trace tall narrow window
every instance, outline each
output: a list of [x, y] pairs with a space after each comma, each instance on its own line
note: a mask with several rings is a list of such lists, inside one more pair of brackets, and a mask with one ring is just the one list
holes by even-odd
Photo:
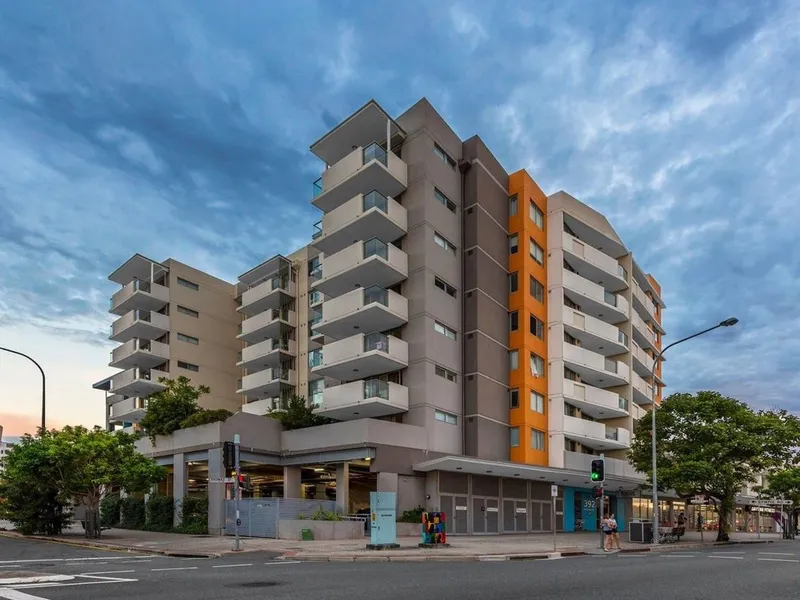
[[541, 413], [545, 413], [544, 404], [545, 399], [543, 395], [535, 391], [531, 390], [530, 393], [530, 409], [534, 412]]
[[519, 366], [519, 350], [510, 350], [509, 353], [509, 369], [512, 371], [517, 370]]
[[509, 402], [510, 408], [514, 409], [519, 407], [519, 389], [514, 388], [509, 390]]
[[544, 299], [544, 289], [543, 284], [531, 275], [529, 281], [530, 291], [530, 295], [534, 297], [538, 302], [543, 303]]
[[519, 315], [518, 311], [514, 311], [509, 314], [509, 328], [511, 332], [519, 330]]
[[544, 259], [544, 252], [542, 248], [531, 238], [529, 241], [530, 249], [529, 251], [531, 256], [538, 265], [543, 265]]
[[535, 377], [544, 377], [544, 362], [542, 358], [534, 353], [530, 353], [530, 366], [531, 374]]
[[529, 321], [529, 325], [530, 333], [540, 339], [544, 341], [544, 323], [539, 319], [533, 315], [530, 315]]
[[531, 449], [543, 451], [546, 449], [545, 437], [545, 433], [543, 431], [532, 429], [531, 432]]
[[509, 236], [509, 254], [516, 254], [519, 248], [518, 239], [518, 234], [514, 234]]
[[518, 289], [518, 272], [510, 273], [508, 277], [509, 283], [509, 292], [512, 293], [516, 292]]
[[520, 443], [519, 436], [519, 427], [510, 427], [509, 432], [510, 436], [509, 437], [511, 447], [518, 447]]
[[544, 229], [544, 214], [535, 203], [531, 198], [529, 202], [530, 206], [530, 218], [540, 229]]
[[517, 214], [518, 206], [518, 197], [515, 193], [515, 195], [508, 197], [509, 214], [509, 218]]

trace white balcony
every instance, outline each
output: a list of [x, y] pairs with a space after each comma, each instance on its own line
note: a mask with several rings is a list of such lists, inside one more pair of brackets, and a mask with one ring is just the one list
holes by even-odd
[[122, 345], [111, 352], [111, 360], [108, 366], [116, 368], [125, 369], [137, 366], [147, 368], [155, 367], [168, 361], [170, 357], [170, 346], [166, 344], [150, 340], [134, 338], [126, 342]]
[[321, 178], [315, 183], [312, 204], [327, 214], [358, 194], [375, 190], [387, 197], [398, 197], [407, 187], [407, 164], [392, 152], [387, 152], [377, 144], [373, 143], [363, 148], [358, 146], [347, 155], [324, 171]]
[[602, 282], [603, 287], [613, 292], [618, 292], [627, 288], [627, 274], [625, 270], [616, 259], [579, 240], [568, 233], [562, 232], [562, 239], [563, 247], [567, 258], [582, 275], [593, 281]]
[[323, 216], [321, 223], [321, 234], [314, 238], [311, 244], [326, 255], [332, 255], [352, 244], [353, 240], [364, 240], [376, 238], [386, 243], [391, 243], [407, 233], [407, 210], [393, 199], [374, 191], [365, 194], [360, 194]]
[[322, 404], [316, 412], [320, 415], [341, 421], [364, 418], [377, 418], [407, 412], [409, 407], [408, 388], [398, 384], [375, 379], [368, 379], [355, 381], [324, 389]]
[[575, 440], [586, 446], [599, 450], [626, 449], [630, 447], [630, 433], [627, 429], [610, 427], [601, 422], [592, 421], [564, 415], [564, 433], [567, 438]]
[[111, 406], [108, 421], [138, 423], [145, 416], [146, 410], [146, 400], [143, 398], [127, 398]]
[[[624, 460], [605, 457], [605, 472], [606, 476], [626, 477], [627, 478], [645, 480], [646, 476], [638, 472], [634, 468], [628, 461]], [[600, 457], [596, 455], [566, 451], [564, 453], [564, 465], [565, 469], [574, 470], [589, 473], [591, 470], [591, 461]]]
[[266, 398], [249, 402], [242, 404], [241, 411], [246, 413], [258, 415], [266, 415], [272, 412], [277, 411], [285, 410], [287, 402], [277, 398]]
[[122, 395], [116, 394], [108, 394], [106, 397], [106, 406], [110, 406], [126, 399], [126, 397]]
[[169, 289], [162, 285], [140, 280], [134, 280], [125, 285], [111, 297], [109, 312], [121, 316], [132, 310], [159, 311], [169, 302]]
[[341, 381], [351, 381], [358, 378], [364, 379], [408, 367], [408, 343], [398, 338], [377, 333], [358, 334], [323, 346], [323, 363], [311, 369], [313, 374], [332, 378]]
[[146, 397], [152, 394], [166, 389], [165, 385], [158, 380], [163, 377], [168, 378], [170, 374], [160, 370], [135, 367], [114, 375], [111, 384], [111, 393], [127, 396]]
[[248, 346], [242, 350], [240, 359], [236, 366], [252, 371], [261, 370], [278, 366], [284, 361], [297, 354], [297, 345], [295, 340], [281, 339], [268, 339], [261, 342]]
[[296, 283], [284, 277], [278, 277], [277, 276], [268, 279], [256, 285], [245, 291], [242, 295], [242, 305], [236, 309], [245, 315], [252, 316], [267, 310], [276, 309], [280, 307], [291, 298], [296, 297]]
[[566, 366], [581, 376], [581, 382], [600, 388], [606, 388], [625, 384], [629, 382], [630, 372], [628, 366], [620, 361], [611, 359], [586, 349], [564, 342], [563, 347], [563, 355]]
[[377, 286], [355, 289], [325, 302], [323, 306], [323, 319], [313, 327], [315, 331], [335, 339], [342, 339], [357, 333], [368, 333], [392, 330], [408, 322], [408, 301], [404, 296]]
[[632, 341], [631, 350], [633, 361], [632, 363], [634, 371], [643, 377], [649, 377], [650, 374], [654, 365], [654, 359], [637, 344]]
[[633, 336], [634, 340], [640, 347], [658, 351], [655, 342], [655, 335], [653, 331], [649, 329], [643, 320], [635, 310], [631, 315], [631, 320], [633, 327]]
[[169, 332], [170, 326], [169, 317], [160, 313], [141, 310], [132, 310], [113, 322], [111, 328], [110, 340], [123, 343], [136, 338], [148, 340], [154, 340]]
[[297, 384], [297, 375], [296, 371], [285, 368], [271, 368], [244, 376], [241, 381], [241, 387], [236, 393], [246, 395], [248, 399], [258, 399], [278, 397], [282, 386], [287, 385], [293, 386]]
[[616, 393], [585, 384], [564, 379], [563, 384], [563, 393], [565, 400], [581, 409], [586, 414], [597, 419], [606, 419], [616, 417], [623, 417], [629, 415], [629, 402]]
[[644, 379], [634, 372], [632, 375], [633, 399], [635, 403], [642, 405], [647, 405], [652, 404], [652, 393], [651, 386]]
[[297, 322], [296, 312], [286, 309], [272, 309], [260, 313], [245, 319], [241, 325], [241, 332], [236, 338], [252, 344], [267, 339], [271, 339], [279, 337], [281, 330], [290, 327], [295, 327]]
[[609, 292], [602, 286], [597, 284], [582, 276], [564, 269], [563, 276], [564, 293], [575, 303], [580, 307], [580, 311], [612, 324], [616, 324], [628, 319], [629, 311], [628, 301], [620, 295]]
[[322, 278], [312, 284], [314, 289], [330, 297], [340, 296], [356, 287], [367, 287], [376, 286], [388, 288], [406, 279], [408, 274], [408, 255], [392, 244], [387, 244], [377, 239], [372, 239], [364, 242], [359, 241], [336, 253], [322, 258]]
[[648, 296], [637, 282], [633, 279], [632, 284], [632, 293], [634, 308], [645, 321], [653, 324], [657, 328], [662, 329], [656, 317], [656, 303]]
[[596, 353], [606, 356], [612, 356], [627, 352], [629, 341], [626, 336], [618, 327], [591, 316], [565, 306], [563, 310], [563, 319], [565, 330], [571, 335], [581, 341], [581, 346]]

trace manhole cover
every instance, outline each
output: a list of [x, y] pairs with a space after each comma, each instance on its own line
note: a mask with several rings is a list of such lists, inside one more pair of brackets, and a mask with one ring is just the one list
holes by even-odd
[[238, 587], [247, 588], [260, 588], [273, 587], [279, 585], [279, 583], [274, 581], [261, 581], [259, 582], [249, 582], [243, 583], [238, 585]]

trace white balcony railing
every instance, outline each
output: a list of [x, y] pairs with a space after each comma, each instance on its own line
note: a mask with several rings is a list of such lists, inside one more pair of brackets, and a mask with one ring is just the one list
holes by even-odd
[[624, 282], [626, 281], [627, 275], [625, 270], [616, 259], [579, 240], [566, 232], [562, 232], [563, 237], [562, 241], [564, 249], [588, 263], [599, 269], [600, 269]]

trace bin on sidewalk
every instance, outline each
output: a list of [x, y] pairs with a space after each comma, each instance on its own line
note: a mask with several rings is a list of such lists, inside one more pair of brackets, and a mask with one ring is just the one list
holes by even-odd
[[305, 528], [301, 530], [301, 541], [313, 541], [314, 539], [313, 530], [308, 528]]
[[634, 520], [629, 522], [629, 542], [634, 543], [641, 543], [648, 544], [652, 542], [652, 523], [645, 520]]

